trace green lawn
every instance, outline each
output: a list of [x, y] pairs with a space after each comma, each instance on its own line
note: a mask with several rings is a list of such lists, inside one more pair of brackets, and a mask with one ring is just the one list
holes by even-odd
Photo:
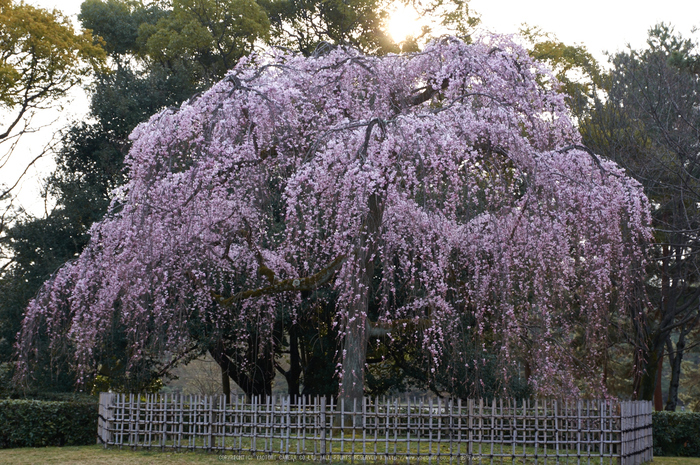
[[700, 458], [692, 457], [658, 457], [654, 459], [654, 464], [667, 465], [700, 465]]
[[[0, 451], [0, 464], [26, 465], [61, 464], [91, 465], [96, 464], [102, 465], [159, 464], [208, 464], [235, 463], [239, 465], [279, 465], [280, 461], [260, 460], [254, 460], [247, 457], [243, 460], [239, 457], [200, 453], [186, 452], [182, 453], [123, 449], [105, 449], [101, 446], [96, 446], [5, 449]], [[700, 458], [658, 457], [654, 461], [654, 465], [700, 465]], [[298, 465], [315, 463], [313, 462], [294, 462]]]
[[101, 445], [94, 446], [31, 448], [9, 449], [0, 450], [0, 464], [27, 465], [60, 464], [90, 465], [97, 464], [101, 465], [160, 464], [212, 464], [233, 463], [240, 465], [255, 463], [255, 465], [279, 465], [279, 462], [251, 460], [229, 460], [216, 454], [211, 454], [188, 452], [168, 452], [122, 449], [104, 449]]

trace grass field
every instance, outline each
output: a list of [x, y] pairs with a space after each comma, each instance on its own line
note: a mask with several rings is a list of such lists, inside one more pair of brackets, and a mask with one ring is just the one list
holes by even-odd
[[[258, 460], [248, 457], [232, 456], [187, 452], [182, 453], [123, 449], [105, 449], [100, 446], [96, 446], [7, 449], [0, 450], [0, 464], [27, 465], [62, 464], [89, 465], [126, 465], [135, 464], [139, 465], [182, 464], [210, 464], [235, 463], [239, 465], [279, 465], [280, 460]], [[700, 458], [658, 457], [654, 459], [654, 465], [700, 465]], [[315, 462], [293, 462], [300, 465], [311, 464]]]
[[251, 464], [260, 465], [279, 465], [279, 462], [256, 460], [226, 460], [229, 458], [213, 454], [186, 452], [182, 453], [123, 449], [104, 449], [101, 445], [93, 446], [32, 448], [10, 449], [0, 450], [0, 464], [26, 465], [63, 464], [88, 465], [112, 465], [151, 464], [155, 465], [166, 464], [210, 464], [235, 463], [239, 465]]

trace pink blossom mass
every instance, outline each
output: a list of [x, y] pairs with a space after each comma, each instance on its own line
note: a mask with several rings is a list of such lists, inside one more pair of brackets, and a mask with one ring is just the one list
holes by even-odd
[[[323, 49], [310, 58], [274, 50], [243, 59], [220, 83], [176, 108], [165, 109], [132, 132], [133, 145], [127, 158], [129, 182], [115, 193], [110, 214], [91, 229], [91, 242], [81, 255], [58, 271], [28, 307], [19, 344], [20, 361], [28, 374], [37, 356], [37, 342], [46, 331], [53, 352], [70, 352], [75, 369], [85, 380], [94, 375], [103, 345], [116, 324], [125, 327], [132, 365], [147, 359], [163, 366], [198, 345], [204, 349], [225, 331], [242, 341], [251, 324], [271, 346], [277, 309], [301, 312], [302, 293], [325, 285], [337, 291], [334, 320], [342, 339], [338, 358], [343, 398], [361, 396], [367, 341], [381, 329], [388, 338], [396, 321], [419, 320], [435, 364], [441, 363], [442, 347], [463, 336], [455, 323], [459, 315], [472, 314], [486, 350], [496, 348], [504, 368], [526, 361], [531, 369], [529, 383], [542, 396], [604, 389], [601, 360], [605, 353], [610, 322], [629, 311], [630, 300], [643, 272], [642, 245], [650, 239], [648, 203], [639, 185], [614, 164], [585, 150], [552, 74], [507, 37], [487, 35], [469, 44], [451, 38], [430, 44], [422, 53], [373, 57], [342, 47]], [[368, 318], [369, 305], [380, 308], [379, 319]]]

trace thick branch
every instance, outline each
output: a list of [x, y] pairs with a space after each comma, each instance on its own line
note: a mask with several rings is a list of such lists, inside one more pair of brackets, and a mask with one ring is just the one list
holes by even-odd
[[[425, 90], [411, 99], [410, 103], [413, 107], [421, 104], [431, 99], [434, 95], [438, 93], [439, 91], [431, 86], [428, 86]], [[449, 84], [449, 79], [445, 78], [441, 85], [441, 90], [445, 90]]]
[[196, 345], [187, 349], [182, 353], [173, 358], [170, 362], [165, 365], [158, 371], [157, 376], [160, 377], [165, 376], [171, 368], [172, 368], [185, 358], [189, 356], [196, 350], [201, 350], [200, 346]]
[[388, 322], [369, 322], [369, 337], [384, 337], [394, 333], [408, 333], [415, 332], [426, 329], [432, 324], [430, 318], [418, 318], [414, 319], [401, 319]]
[[330, 281], [345, 260], [345, 255], [339, 255], [336, 259], [323, 269], [315, 274], [305, 278], [296, 278], [283, 280], [272, 285], [261, 288], [243, 291], [227, 298], [217, 294], [212, 294], [216, 302], [221, 306], [229, 307], [245, 299], [260, 297], [264, 295], [271, 295], [289, 291], [312, 291]]

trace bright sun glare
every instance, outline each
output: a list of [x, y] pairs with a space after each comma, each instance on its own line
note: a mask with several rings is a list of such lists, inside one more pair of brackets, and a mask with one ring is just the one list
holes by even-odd
[[421, 30], [421, 26], [418, 20], [419, 18], [417, 13], [413, 7], [400, 4], [398, 4], [392, 11], [386, 25], [386, 30], [393, 40], [397, 43], [401, 43], [409, 36], [416, 36], [420, 34]]

